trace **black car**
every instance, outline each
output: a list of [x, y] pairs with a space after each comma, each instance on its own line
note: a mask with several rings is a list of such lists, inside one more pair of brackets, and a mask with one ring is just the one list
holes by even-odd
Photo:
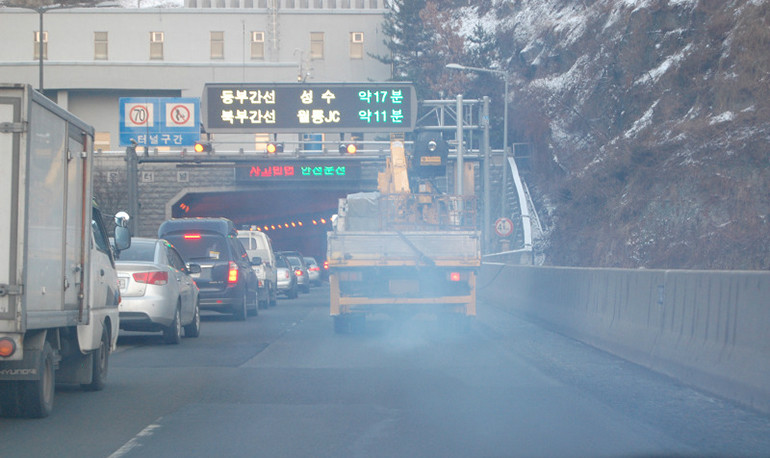
[[200, 291], [200, 308], [233, 314], [236, 320], [245, 320], [248, 314], [258, 314], [257, 300], [258, 282], [252, 263], [257, 264], [262, 261], [258, 257], [250, 261], [243, 246], [239, 241], [232, 221], [224, 218], [181, 218], [168, 220], [161, 224], [158, 233], [159, 237], [167, 240], [175, 246], [186, 262], [200, 265], [201, 273], [192, 276]]

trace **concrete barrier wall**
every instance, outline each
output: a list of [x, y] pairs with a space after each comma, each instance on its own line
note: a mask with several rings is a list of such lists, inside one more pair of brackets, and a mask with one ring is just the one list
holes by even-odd
[[770, 272], [594, 269], [520, 266], [484, 264], [480, 275], [478, 296], [482, 299], [546, 322], [553, 329], [584, 342], [702, 389], [770, 414]]

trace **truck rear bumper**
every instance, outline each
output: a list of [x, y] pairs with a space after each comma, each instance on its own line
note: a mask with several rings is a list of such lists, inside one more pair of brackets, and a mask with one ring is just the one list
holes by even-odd
[[385, 297], [381, 296], [345, 295], [341, 292], [339, 276], [332, 274], [329, 281], [330, 285], [330, 314], [333, 316], [350, 313], [366, 313], [398, 311], [448, 313], [452, 313], [472, 316], [476, 316], [476, 293], [475, 288], [476, 278], [475, 274], [471, 275], [468, 281], [469, 285], [469, 294], [458, 295], [424, 296], [392, 295]]

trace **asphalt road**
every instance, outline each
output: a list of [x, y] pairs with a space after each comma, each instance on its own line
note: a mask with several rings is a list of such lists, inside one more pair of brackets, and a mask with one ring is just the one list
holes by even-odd
[[328, 287], [319, 287], [295, 300], [280, 300], [277, 306], [239, 323], [217, 314], [205, 316], [199, 339], [184, 339], [180, 346], [163, 346], [160, 335], [134, 333], [120, 338], [118, 352], [112, 355], [107, 389], [94, 393], [59, 386], [53, 414], [44, 420], [0, 419], [0, 457], [405, 457], [580, 456], [770, 456], [770, 418], [683, 386], [669, 379], [566, 338], [519, 317], [506, 314], [487, 304], [479, 304], [479, 315], [468, 335], [446, 334], [430, 316], [404, 321], [372, 320], [364, 334], [334, 335], [328, 312]]

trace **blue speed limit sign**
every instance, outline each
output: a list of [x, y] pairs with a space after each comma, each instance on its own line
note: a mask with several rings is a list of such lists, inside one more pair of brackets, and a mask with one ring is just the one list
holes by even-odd
[[507, 218], [498, 218], [495, 223], [495, 231], [498, 236], [502, 237], [506, 237], [511, 235], [513, 231], [513, 223], [511, 219]]

